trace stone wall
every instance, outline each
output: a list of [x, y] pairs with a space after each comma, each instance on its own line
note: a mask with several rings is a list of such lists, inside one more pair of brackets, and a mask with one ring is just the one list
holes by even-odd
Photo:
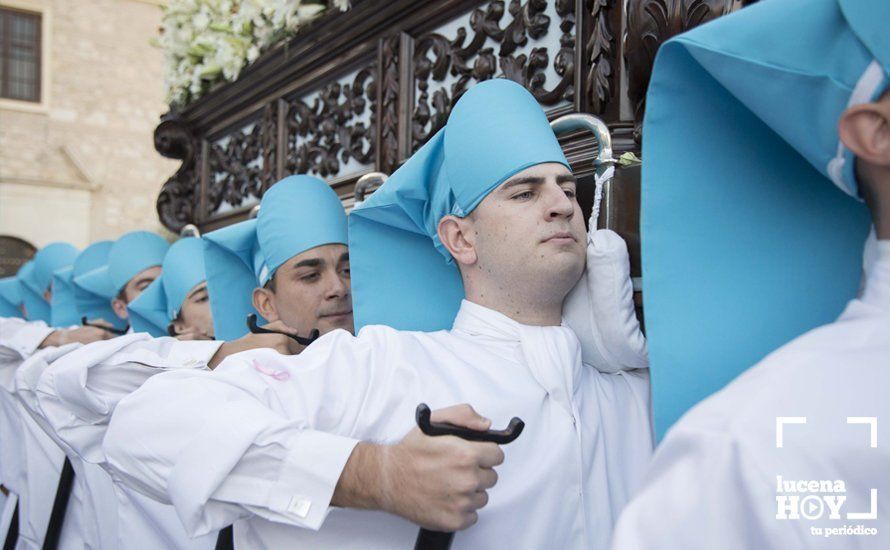
[[155, 211], [155, 199], [162, 183], [177, 169], [177, 162], [164, 159], [153, 149], [152, 132], [165, 108], [161, 52], [149, 43], [159, 27], [161, 16], [159, 1], [141, 0], [0, 0], [0, 5], [41, 12], [43, 16], [44, 47], [43, 98], [39, 104], [0, 99], [0, 234], [15, 235], [39, 247], [55, 240], [67, 240], [80, 247], [96, 239], [113, 238], [126, 231], [134, 229], [162, 230]]

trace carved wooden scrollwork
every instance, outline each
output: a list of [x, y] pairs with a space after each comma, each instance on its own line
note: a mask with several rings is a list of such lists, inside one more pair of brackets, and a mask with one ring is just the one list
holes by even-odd
[[[505, 2], [494, 0], [470, 13], [467, 24], [458, 28], [452, 40], [434, 31], [418, 37], [414, 45], [413, 71], [417, 90], [411, 123], [412, 142], [415, 150], [444, 125], [452, 106], [473, 83], [500, 76], [513, 80], [528, 88], [542, 105], [553, 105], [563, 101], [574, 101], [575, 0], [556, 0], [554, 6], [559, 18], [560, 46], [553, 59], [552, 68], [560, 80], [548, 90], [545, 71], [550, 65], [550, 54], [545, 47], [533, 47], [526, 53], [520, 53], [531, 41], [538, 40], [551, 31], [551, 19], [545, 12], [548, 6], [548, 0], [511, 0], [507, 9], [510, 18], [503, 22], [505, 11]], [[450, 76], [453, 80], [449, 87], [439, 86], [433, 87], [431, 83], [441, 83]]]
[[588, 37], [585, 49], [589, 68], [586, 76], [585, 87], [588, 101], [593, 114], [604, 114], [606, 106], [613, 94], [612, 78], [613, 74], [612, 64], [614, 57], [615, 39], [610, 27], [609, 13], [614, 0], [586, 0], [586, 6], [591, 22], [591, 32]]
[[224, 136], [209, 146], [208, 211], [204, 214], [209, 216], [226, 203], [233, 207], [241, 206], [248, 197], [260, 197], [264, 189], [274, 183], [276, 120], [275, 104], [271, 103], [266, 105], [260, 118], [247, 129], [243, 128]]
[[[353, 159], [362, 164], [370, 164], [374, 161], [376, 137], [376, 64], [364, 68], [357, 72], [351, 83], [344, 85], [338, 82], [331, 83], [323, 88], [310, 106], [300, 97], [287, 101], [285, 168], [286, 173], [312, 173], [323, 177], [337, 176], [341, 169], [341, 164]], [[366, 112], [370, 112], [370, 123], [366, 125], [361, 119]]]
[[[524, 85], [551, 114], [580, 111], [598, 115], [610, 126], [619, 148], [640, 153], [640, 129], [653, 62], [659, 46], [672, 36], [751, 3], [756, 0], [436, 0], [352, 0], [350, 10], [320, 19], [289, 41], [264, 52], [236, 81], [222, 85], [191, 104], [165, 116], [155, 132], [155, 147], [162, 155], [183, 161], [178, 171], [163, 184], [156, 205], [161, 222], [173, 232], [192, 222], [208, 230], [240, 219], [280, 174], [309, 173], [327, 179], [347, 201], [357, 176], [373, 170], [391, 174], [403, 160], [444, 125], [456, 100], [476, 83], [501, 76]], [[593, 144], [587, 136], [566, 138], [566, 151], [572, 163], [588, 162]], [[632, 234], [638, 200], [629, 200], [622, 208]]]
[[628, 74], [628, 96], [634, 108], [636, 127], [635, 137], [639, 142], [645, 104], [645, 98], [656, 53], [661, 44], [673, 36], [732, 11], [734, 6], [734, 0], [629, 0], [627, 7], [627, 36], [625, 44], [625, 58]]
[[154, 131], [154, 147], [164, 157], [182, 160], [181, 168], [163, 184], [156, 203], [156, 208], [161, 222], [168, 228], [177, 232], [188, 223], [193, 223], [198, 201], [198, 164], [197, 143], [192, 133], [174, 111], [163, 117], [161, 124]]
[[381, 42], [380, 91], [380, 108], [377, 145], [378, 149], [378, 170], [389, 175], [395, 170], [398, 164], [399, 141], [398, 136], [399, 120], [400, 65], [400, 45], [401, 39], [398, 33], [385, 38]]

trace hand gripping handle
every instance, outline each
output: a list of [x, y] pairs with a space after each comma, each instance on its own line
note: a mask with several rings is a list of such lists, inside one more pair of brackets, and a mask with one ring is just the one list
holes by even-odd
[[[431, 410], [424, 402], [417, 406], [415, 415], [416, 423], [423, 433], [429, 436], [435, 436], [452, 435], [466, 440], [482, 442], [490, 442], [502, 445], [510, 443], [520, 436], [524, 428], [524, 422], [518, 417], [512, 418], [506, 429], [482, 431], [470, 429], [448, 423], [431, 423]], [[415, 543], [415, 550], [448, 550], [452, 544], [454, 532], [440, 532], [421, 528]]]

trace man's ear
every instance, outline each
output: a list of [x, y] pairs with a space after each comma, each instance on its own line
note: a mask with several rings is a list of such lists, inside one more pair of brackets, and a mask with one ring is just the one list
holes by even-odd
[[477, 260], [477, 254], [475, 248], [475, 235], [473, 232], [472, 221], [467, 218], [461, 218], [451, 215], [447, 215], [439, 221], [437, 228], [438, 238], [459, 264], [466, 265], [473, 265]]
[[268, 289], [259, 287], [254, 289], [252, 297], [253, 305], [259, 314], [270, 323], [279, 320], [279, 316], [274, 301], [272, 291]]
[[128, 315], [127, 306], [126, 302], [118, 298], [114, 298], [111, 302], [111, 305], [114, 312], [120, 319], [128, 319]]
[[844, 144], [857, 158], [869, 163], [882, 166], [890, 166], [890, 123], [888, 109], [882, 109], [880, 105], [875, 103], [868, 103], [851, 107], [842, 114], [838, 125], [840, 139]]
[[169, 326], [172, 327], [174, 334], [171, 334], [171, 336], [177, 336], [183, 334], [187, 331], [187, 327], [186, 323], [182, 319], [181, 315], [175, 319], [171, 322]]

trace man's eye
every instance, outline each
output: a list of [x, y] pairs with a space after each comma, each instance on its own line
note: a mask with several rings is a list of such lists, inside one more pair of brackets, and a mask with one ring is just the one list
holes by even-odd
[[341, 271], [344, 275], [349, 276], [347, 277], [351, 276], [351, 271], [349, 267], [346, 267], [341, 270]]
[[527, 200], [532, 198], [533, 196], [533, 192], [531, 191], [525, 191], [525, 192], [515, 195], [511, 198], [518, 200]]
[[565, 189], [564, 191], [567, 197], [570, 198], [574, 198], [576, 197], [576, 193], [575, 190], [571, 189]]
[[301, 280], [307, 282], [313, 282], [319, 279], [320, 275], [316, 271], [315, 273], [311, 273], [307, 275], [300, 277]]

